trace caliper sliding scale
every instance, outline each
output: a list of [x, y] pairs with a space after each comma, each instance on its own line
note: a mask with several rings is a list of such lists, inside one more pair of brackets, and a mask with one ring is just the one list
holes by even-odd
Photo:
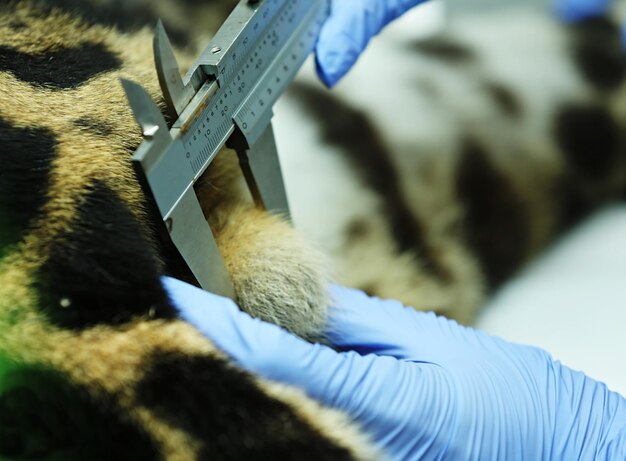
[[183, 79], [163, 25], [159, 21], [154, 38], [154, 53], [159, 82], [171, 116], [175, 121], [170, 130], [157, 105], [140, 85], [125, 79], [122, 83], [135, 117], [142, 130], [144, 140], [133, 155], [133, 163], [145, 193], [155, 205], [171, 240], [202, 288], [213, 293], [234, 297], [233, 287], [214, 239], [194, 191], [193, 186], [226, 142], [236, 150], [246, 180], [256, 204], [270, 211], [290, 215], [271, 123], [273, 105], [286, 88], [312, 50], [320, 29], [329, 12], [329, 0], [241, 0]]

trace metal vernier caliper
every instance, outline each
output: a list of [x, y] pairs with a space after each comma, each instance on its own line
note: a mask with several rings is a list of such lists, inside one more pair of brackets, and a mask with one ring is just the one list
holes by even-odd
[[227, 141], [235, 148], [248, 185], [256, 203], [268, 210], [288, 214], [289, 210], [271, 123], [273, 105], [289, 84], [313, 48], [322, 24], [329, 14], [329, 0], [241, 0], [183, 79], [162, 23], [157, 25], [154, 41], [154, 54], [160, 85], [170, 113], [175, 121], [170, 130], [156, 104], [140, 85], [126, 80], [122, 81], [128, 100], [145, 138], [133, 156], [133, 163], [145, 193], [156, 207], [169, 237], [202, 288], [217, 294], [234, 297], [233, 287], [208, 224], [192, 187]]

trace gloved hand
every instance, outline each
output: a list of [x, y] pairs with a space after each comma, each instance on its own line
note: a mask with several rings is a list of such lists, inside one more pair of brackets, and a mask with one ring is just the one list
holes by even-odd
[[384, 26], [418, 4], [422, 3], [426, 0], [331, 0], [331, 14], [321, 30], [316, 49], [316, 59], [318, 74], [323, 82], [330, 87], [334, 85], [345, 75], [355, 62], [372, 37], [379, 33]]
[[309, 344], [272, 325], [264, 323], [238, 311], [233, 303], [172, 279], [164, 278], [163, 283], [185, 319], [194, 325], [248, 370], [273, 380], [286, 382], [304, 389], [311, 397], [351, 415], [392, 460], [521, 460], [626, 459], [626, 400], [599, 383], [554, 361], [546, 352], [532, 347], [513, 344], [430, 314], [416, 312], [396, 302], [370, 298], [358, 291], [337, 287], [330, 288], [334, 306], [328, 334], [331, 342], [344, 352], [337, 352], [325, 346]]

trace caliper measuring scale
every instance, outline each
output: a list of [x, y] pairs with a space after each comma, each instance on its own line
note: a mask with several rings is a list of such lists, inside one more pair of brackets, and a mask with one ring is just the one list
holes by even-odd
[[162, 90], [170, 115], [176, 120], [170, 130], [157, 106], [142, 87], [130, 81], [122, 82], [135, 117], [142, 129], [144, 140], [133, 156], [133, 164], [145, 193], [160, 215], [164, 229], [201, 287], [217, 294], [233, 297], [234, 291], [213, 236], [195, 195], [193, 185], [225, 144], [235, 149], [248, 186], [257, 205], [288, 217], [289, 210], [271, 123], [273, 105], [289, 84], [313, 48], [321, 27], [329, 12], [329, 0], [262, 0], [254, 2], [241, 1], [194, 64], [183, 81], [163, 25], [157, 24], [154, 42], [155, 61]]

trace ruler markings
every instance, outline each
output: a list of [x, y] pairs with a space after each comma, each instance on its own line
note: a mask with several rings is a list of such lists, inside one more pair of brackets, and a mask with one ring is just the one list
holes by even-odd
[[[266, 20], [272, 17], [275, 8], [281, 9], [278, 0], [270, 0], [268, 4], [270, 8], [253, 24], [251, 33], [242, 38], [239, 50], [231, 56], [231, 63], [223, 69], [222, 85], [211, 99], [207, 107], [195, 122], [191, 130], [183, 135], [183, 142], [196, 179], [207, 166], [213, 156], [226, 141], [236, 118], [246, 125], [240, 128], [251, 127], [273, 104], [297, 71], [308, 55], [316, 35], [313, 28], [319, 28], [320, 21], [314, 18], [319, 15], [321, 11], [313, 11], [309, 0], [292, 0], [287, 3], [273, 20]], [[310, 27], [298, 32], [300, 25], [305, 20], [311, 21]], [[294, 41], [293, 33], [299, 34]], [[268, 29], [263, 30], [262, 24]], [[257, 41], [250, 38], [257, 37]]]

